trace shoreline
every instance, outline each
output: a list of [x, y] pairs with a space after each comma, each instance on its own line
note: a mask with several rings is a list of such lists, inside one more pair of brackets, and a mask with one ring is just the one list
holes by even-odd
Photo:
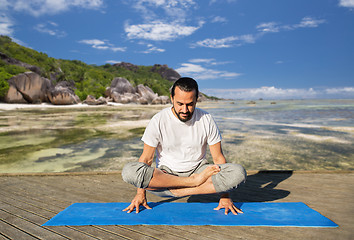
[[114, 103], [110, 102], [110, 103], [103, 105], [90, 105], [81, 103], [77, 104], [67, 105], [56, 105], [48, 103], [34, 104], [28, 104], [22, 103], [24, 104], [16, 103], [0, 103], [0, 111], [8, 111], [22, 109], [41, 108], [80, 108], [91, 107], [114, 106], [124, 106], [125, 104], [118, 103]]

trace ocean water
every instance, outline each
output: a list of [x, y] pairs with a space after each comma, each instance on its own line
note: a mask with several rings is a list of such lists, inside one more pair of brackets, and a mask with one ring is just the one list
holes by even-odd
[[[199, 107], [211, 113], [218, 125], [223, 137], [222, 145], [224, 153], [228, 161], [242, 164], [247, 170], [354, 170], [354, 100], [292, 100], [270, 101], [262, 100], [250, 105], [247, 101], [222, 101], [197, 103]], [[0, 111], [0, 172], [6, 173], [17, 172], [54, 172], [77, 171], [112, 171], [121, 170], [125, 163], [132, 161], [137, 161], [142, 151], [143, 145], [140, 138], [151, 117], [160, 110], [169, 106], [149, 106], [127, 105], [126, 106], [55, 109], [21, 109], [10, 111]], [[211, 154], [207, 153], [208, 160], [212, 161]]]
[[220, 102], [205, 107], [214, 117], [218, 124], [224, 138], [223, 143], [229, 161], [243, 164], [247, 169], [286, 170], [354, 170], [354, 100], [293, 100], [267, 101], [256, 101], [256, 104], [250, 104], [246, 101]]

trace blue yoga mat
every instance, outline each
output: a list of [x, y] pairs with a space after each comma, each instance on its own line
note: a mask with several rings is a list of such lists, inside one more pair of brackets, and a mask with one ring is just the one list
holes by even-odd
[[243, 214], [234, 215], [230, 213], [226, 216], [224, 210], [213, 210], [219, 203], [180, 203], [148, 203], [152, 210], [143, 208], [140, 213], [136, 214], [135, 211], [129, 214], [121, 211], [131, 203], [77, 203], [73, 204], [48, 221], [42, 226], [61, 226], [106, 225], [207, 225], [230, 226], [249, 226], [300, 227], [338, 227], [338, 225], [303, 203], [299, 202], [295, 203], [268, 203], [260, 202], [236, 203], [235, 205], [243, 210]]

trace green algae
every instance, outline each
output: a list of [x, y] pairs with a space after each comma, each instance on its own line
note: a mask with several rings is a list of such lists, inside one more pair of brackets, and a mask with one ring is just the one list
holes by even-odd
[[[72, 171], [76, 169], [93, 169], [89, 166], [106, 166], [108, 159], [114, 159], [120, 156], [126, 159], [133, 155], [135, 156], [140, 149], [135, 149], [127, 148], [124, 144], [132, 139], [141, 136], [145, 128], [139, 126], [139, 121], [144, 120], [141, 124], [147, 124], [143, 122], [162, 108], [152, 107], [143, 108], [139, 106], [119, 107], [120, 108], [103, 106], [101, 107], [77, 108], [49, 108], [23, 109], [0, 112], [0, 172], [30, 172], [53, 171]], [[119, 150], [124, 148], [128, 155], [124, 154], [120, 154]], [[131, 125], [119, 125], [120, 122], [134, 123]], [[107, 143], [109, 147], [104, 146]]]

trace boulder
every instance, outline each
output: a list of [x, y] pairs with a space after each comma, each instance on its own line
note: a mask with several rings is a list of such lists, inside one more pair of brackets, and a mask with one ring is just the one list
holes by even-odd
[[198, 100], [196, 101], [201, 102], [203, 102], [208, 100], [207, 96], [204, 94], [200, 92], [199, 93]]
[[105, 97], [113, 99], [114, 102], [125, 104], [130, 103], [134, 103], [146, 105], [147, 104], [165, 104], [169, 103], [169, 96], [158, 96], [158, 94], [154, 93], [153, 90], [148, 87], [141, 84], [134, 88], [127, 79], [119, 77], [114, 79], [113, 80], [110, 87], [107, 88], [105, 92]]
[[86, 100], [83, 101], [83, 103], [90, 105], [103, 105], [107, 104], [107, 100], [105, 98], [101, 97], [97, 99], [93, 96], [92, 95], [88, 95], [86, 99]]
[[117, 67], [119, 67], [135, 72], [138, 70], [138, 66], [131, 63], [123, 62], [119, 62], [121, 63], [117, 63], [112, 66]]
[[19, 74], [15, 76], [8, 80], [9, 86], [10, 86], [9, 90], [4, 99], [8, 103], [35, 103], [48, 102], [48, 95], [47, 97], [48, 90], [53, 86], [50, 80], [42, 77], [36, 73], [32, 72], [27, 72], [25, 73]]
[[60, 86], [55, 86], [55, 87], [51, 89], [48, 93], [48, 97], [51, 103], [55, 105], [65, 105], [78, 104], [80, 101], [79, 97], [76, 95], [72, 89], [67, 88]]
[[161, 96], [157, 97], [154, 99], [152, 99], [154, 100], [150, 103], [154, 105], [161, 104], [166, 104], [170, 103], [170, 98], [167, 96]]
[[138, 103], [142, 105], [148, 105], [149, 103], [146, 99], [141, 97], [141, 98], [138, 99]]
[[146, 99], [149, 103], [153, 101], [154, 99], [158, 97], [159, 96], [155, 93], [154, 93], [152, 89], [148, 87], [141, 84], [137, 86], [137, 92], [141, 97], [142, 98]]
[[120, 101], [119, 103], [127, 104], [128, 103], [138, 103], [139, 96], [138, 94], [128, 93], [123, 93], [125, 94], [121, 95]]
[[181, 77], [179, 73], [173, 69], [168, 67], [169, 66], [165, 65], [156, 64], [152, 67], [151, 71], [160, 74], [163, 78], [168, 80], [172, 82], [174, 82], [180, 78]]
[[116, 92], [121, 94], [128, 93], [136, 93], [136, 91], [135, 89], [127, 79], [119, 77], [115, 78], [114, 78], [112, 82], [110, 87], [111, 91]]
[[169, 96], [160, 96], [162, 103], [163, 104], [167, 104], [171, 103], [171, 100]]

